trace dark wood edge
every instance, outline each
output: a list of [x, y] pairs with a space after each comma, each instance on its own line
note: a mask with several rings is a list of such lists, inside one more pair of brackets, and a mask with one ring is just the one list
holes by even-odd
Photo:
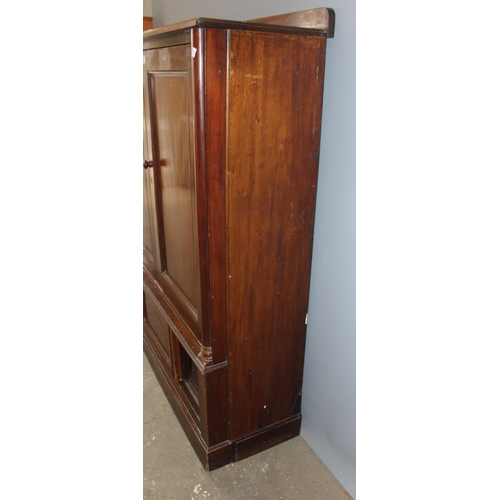
[[192, 83], [191, 87], [193, 108], [194, 126], [193, 134], [195, 175], [196, 179], [196, 198], [198, 233], [198, 251], [200, 276], [201, 340], [203, 345], [211, 346], [211, 339], [209, 323], [210, 310], [209, 306], [210, 298], [210, 289], [209, 285], [210, 279], [208, 271], [209, 260], [208, 243], [208, 230], [207, 209], [208, 205], [205, 167], [206, 163], [205, 156], [206, 149], [205, 134], [205, 94], [204, 90], [205, 68], [204, 60], [205, 56], [205, 31], [198, 29], [192, 29], [191, 38], [192, 47], [197, 49], [191, 58]]
[[299, 435], [302, 417], [300, 413], [284, 420], [260, 430], [254, 433], [233, 441], [233, 456], [235, 461], [239, 461], [283, 442]]
[[202, 30], [205, 38], [204, 56], [205, 60], [205, 70], [203, 88], [208, 96], [218, 96], [213, 99], [205, 99], [203, 111], [205, 115], [204, 130], [205, 136], [204, 157], [204, 174], [206, 178], [206, 191], [207, 237], [209, 258], [207, 262], [209, 281], [209, 311], [210, 345], [212, 349], [214, 364], [228, 359], [227, 324], [227, 282], [226, 189], [227, 155], [228, 113], [227, 109], [228, 63], [227, 54], [229, 42], [227, 30], [206, 29]]
[[317, 8], [302, 11], [256, 19], [246, 21], [247, 23], [266, 24], [277, 26], [285, 26], [299, 28], [304, 28], [320, 30], [326, 32], [328, 38], [334, 37], [335, 15], [334, 9], [328, 8]]
[[[166, 47], [170, 47], [180, 45], [190, 44], [191, 42], [190, 30], [185, 30], [175, 33], [169, 33], [168, 37], [163, 34], [156, 35], [148, 37], [144, 37], [143, 45], [143, 49], [147, 50]], [[154, 30], [150, 30], [143, 33], [148, 33]]]
[[[146, 31], [143, 34], [144, 39], [150, 38], [194, 28], [212, 28], [244, 30], [307, 35], [316, 36], [333, 37], [335, 18], [335, 14], [333, 10], [329, 8], [319, 8], [287, 14], [246, 21], [236, 21], [206, 18], [201, 17]], [[307, 15], [311, 18], [307, 20]]]
[[225, 442], [229, 442], [230, 439], [228, 399], [227, 391], [228, 381], [228, 370], [227, 366], [223, 369], [201, 373], [202, 377], [198, 377], [198, 381], [200, 408], [200, 427], [201, 433], [205, 442], [209, 448], [214, 446], [216, 447]]

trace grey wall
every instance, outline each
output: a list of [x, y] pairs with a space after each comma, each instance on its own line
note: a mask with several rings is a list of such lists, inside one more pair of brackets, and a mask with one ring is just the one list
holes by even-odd
[[192, 0], [181, 2], [174, 0], [152, 0], [154, 28], [196, 17], [208, 17], [243, 20], [319, 7], [332, 7], [336, 13], [336, 38], [328, 40], [325, 84], [321, 150], [313, 259], [303, 393], [303, 413], [302, 436], [351, 495], [355, 497], [355, 251], [355, 0], [332, 0], [317, 4], [317, 0], [261, 0], [250, 2], [239, 0]]
[[152, 0], [143, 0], [143, 16], [148, 17], [152, 17]]

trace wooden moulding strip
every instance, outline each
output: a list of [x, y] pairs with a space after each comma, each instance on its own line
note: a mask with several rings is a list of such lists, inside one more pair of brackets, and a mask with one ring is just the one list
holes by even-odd
[[233, 441], [233, 454], [235, 462], [241, 460], [299, 435], [302, 417], [300, 413], [282, 421], [255, 432], [237, 440]]
[[[188, 44], [190, 43], [190, 30], [180, 32], [166, 36], [162, 33], [161, 28], [158, 30], [151, 30], [144, 32], [143, 50], [146, 50], [165, 47]], [[152, 35], [150, 34], [158, 31], [161, 32]]]
[[232, 29], [281, 33], [293, 33], [314, 36], [325, 36], [329, 38], [334, 36], [335, 14], [331, 8], [319, 8], [280, 15], [244, 21], [236, 21], [206, 18], [201, 17], [150, 30], [144, 32], [144, 40], [172, 33], [180, 32], [194, 28], [209, 28]]
[[335, 14], [332, 8], [316, 8], [302, 11], [256, 19], [246, 22], [249, 23], [264, 24], [313, 29], [324, 31], [329, 39], [334, 36]]
[[164, 312], [164, 317], [167, 322], [193, 361], [201, 371], [206, 370], [207, 367], [212, 365], [211, 360], [207, 355], [211, 352], [209, 346], [202, 346], [198, 340], [190, 330], [184, 323], [159, 287], [157, 286], [155, 281], [149, 273], [145, 266], [143, 274], [144, 284], [150, 293], [150, 295], [155, 302], [160, 311]]

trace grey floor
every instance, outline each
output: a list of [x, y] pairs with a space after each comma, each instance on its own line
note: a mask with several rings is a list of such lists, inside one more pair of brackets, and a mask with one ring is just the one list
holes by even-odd
[[143, 461], [144, 471], [144, 499], [151, 500], [231, 500], [255, 498], [273, 500], [289, 499], [308, 500], [350, 500], [350, 496], [314, 453], [301, 437], [297, 437], [254, 456], [211, 472], [205, 471], [188, 441], [158, 383], [146, 357], [144, 355], [144, 415], [143, 419], [144, 431]]

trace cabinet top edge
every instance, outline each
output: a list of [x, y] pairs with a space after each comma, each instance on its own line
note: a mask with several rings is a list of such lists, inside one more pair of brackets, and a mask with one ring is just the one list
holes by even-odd
[[319, 8], [286, 14], [244, 21], [236, 21], [216, 19], [200, 17], [162, 27], [144, 31], [143, 36], [145, 40], [152, 37], [156, 37], [194, 28], [207, 28], [232, 29], [293, 34], [299, 34], [311, 36], [319, 36], [331, 38], [334, 36], [335, 14], [332, 8]]

